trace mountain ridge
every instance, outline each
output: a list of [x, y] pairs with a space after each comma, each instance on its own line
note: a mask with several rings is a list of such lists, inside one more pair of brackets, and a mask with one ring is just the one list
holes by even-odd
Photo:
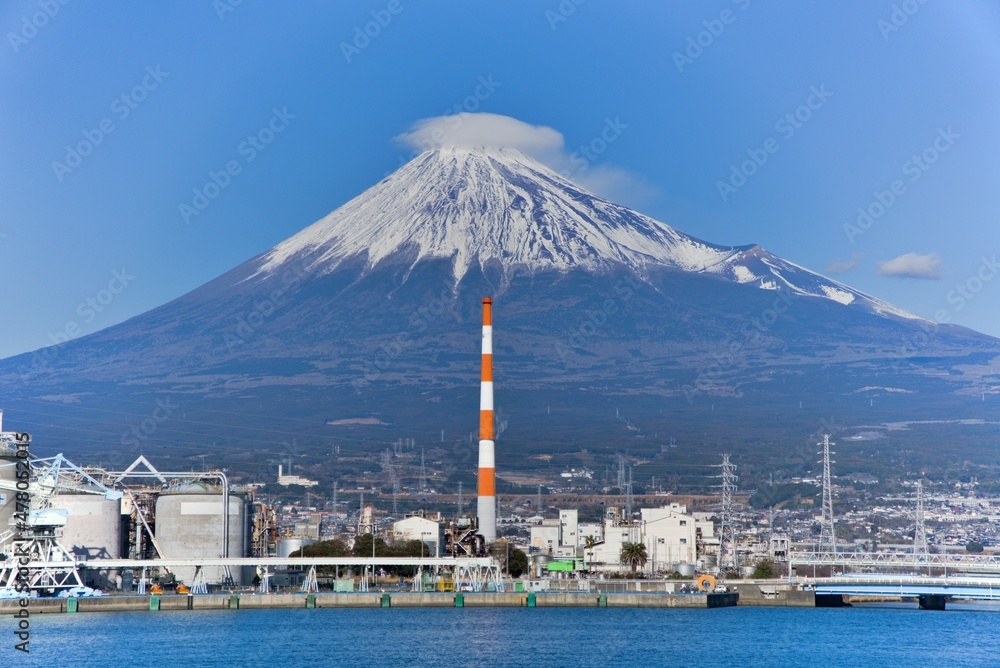
[[[959, 327], [934, 324], [754, 246], [714, 245], [586, 191], [519, 152], [497, 149], [438, 149], [422, 155], [296, 235], [178, 298], [118, 325], [42, 351], [0, 360], [5, 407], [31, 415], [43, 403], [50, 412], [33, 427], [43, 437], [79, 443], [95, 432], [118, 444], [121, 424], [93, 417], [111, 413], [141, 421], [133, 402], [173, 398], [186, 408], [150, 434], [146, 444], [202, 453], [213, 443], [246, 450], [241, 429], [267, 430], [274, 419], [296, 419], [303, 444], [322, 449], [344, 433], [327, 420], [378, 414], [380, 425], [350, 427], [364, 447], [381, 448], [385, 438], [467, 434], [477, 415], [478, 322], [483, 294], [495, 296], [497, 398], [512, 425], [503, 438], [521, 440], [523, 455], [626, 441], [653, 458], [667, 433], [708, 442], [707, 424], [718, 439], [747, 424], [774, 443], [811, 432], [832, 409], [848, 422], [912, 420], [937, 410], [978, 419], [989, 406], [971, 401], [1000, 391], [1000, 340]], [[622, 435], [619, 421], [605, 419], [613, 401], [641, 428]], [[547, 405], [561, 412], [558, 423], [536, 409]], [[800, 411], [795, 417], [768, 422], [760, 416]], [[211, 417], [219, 412], [237, 416], [227, 423]], [[505, 463], [526, 467], [531, 458]]]

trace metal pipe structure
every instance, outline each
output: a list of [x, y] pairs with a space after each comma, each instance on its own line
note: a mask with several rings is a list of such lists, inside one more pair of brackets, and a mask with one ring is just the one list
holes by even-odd
[[[224, 472], [218, 470], [209, 472], [161, 472], [155, 469], [144, 457], [140, 456], [132, 465], [122, 472], [106, 472], [108, 477], [114, 476], [114, 483], [120, 483], [125, 477], [136, 478], [155, 478], [166, 484], [167, 478], [176, 479], [218, 479], [222, 489], [223, 518], [221, 555], [224, 559], [229, 557], [230, 515], [228, 478]], [[149, 470], [147, 472], [135, 471], [134, 469], [140, 462], [145, 464]], [[160, 552], [154, 537], [154, 547]], [[143, 517], [143, 524], [146, 524]]]
[[496, 541], [496, 496], [495, 473], [495, 430], [492, 357], [492, 298], [486, 297], [482, 300], [483, 308], [480, 424], [477, 513], [479, 531], [488, 544]]

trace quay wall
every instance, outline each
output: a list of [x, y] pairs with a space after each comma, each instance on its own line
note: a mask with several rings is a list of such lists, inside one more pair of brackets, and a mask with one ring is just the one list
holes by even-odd
[[[149, 611], [154, 612], [180, 610], [291, 608], [369, 608], [392, 607], [412, 608], [433, 607], [576, 607], [711, 608], [735, 606], [740, 596], [735, 593], [689, 594], [683, 595], [639, 593], [616, 594], [580, 593], [454, 593], [370, 592], [366, 593], [321, 593], [310, 595], [298, 593], [267, 594], [243, 593], [236, 595], [222, 594], [138, 596], [113, 596], [73, 599], [31, 599], [28, 606], [29, 614], [43, 614], [77, 612]], [[0, 600], [0, 615], [13, 614], [20, 609], [18, 600]]]

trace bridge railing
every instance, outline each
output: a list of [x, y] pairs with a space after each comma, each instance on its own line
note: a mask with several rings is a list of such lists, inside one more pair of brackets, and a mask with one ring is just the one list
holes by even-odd
[[933, 568], [946, 570], [976, 572], [1000, 573], [1000, 555], [960, 554], [907, 553], [855, 552], [824, 552], [790, 552], [789, 557], [790, 566], [827, 566], [851, 568], [898, 568], [921, 569]]

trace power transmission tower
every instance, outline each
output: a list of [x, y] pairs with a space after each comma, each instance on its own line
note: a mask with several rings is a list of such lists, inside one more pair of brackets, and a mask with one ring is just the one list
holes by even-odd
[[390, 474], [392, 485], [393, 511], [393, 515], [398, 518], [398, 508], [399, 486], [399, 478], [394, 467], [390, 469]]
[[537, 493], [536, 498], [536, 507], [538, 515], [542, 515], [542, 485], [538, 485]]
[[823, 473], [822, 509], [821, 526], [818, 548], [818, 552], [825, 552], [836, 553], [835, 529], [835, 523], [833, 511], [831, 474], [831, 451], [830, 446], [834, 444], [829, 441], [829, 434], [824, 434], [822, 443], [817, 445], [823, 445], [822, 455]]
[[625, 486], [626, 504], [626, 518], [630, 525], [632, 521], [633, 505], [633, 487], [632, 468], [631, 465], [628, 469], [628, 478]]
[[729, 454], [724, 454], [722, 465], [722, 520], [720, 529], [718, 563], [719, 572], [724, 572], [728, 565], [734, 570], [738, 569], [738, 559], [735, 520], [733, 510], [733, 496], [737, 489], [738, 477], [736, 473], [737, 467], [731, 462]]
[[626, 484], [625, 467], [625, 459], [623, 455], [619, 454], [618, 459], [617, 486], [620, 492], [624, 492]]
[[[397, 474], [396, 467], [393, 462], [394, 452], [388, 449], [382, 452], [381, 459], [382, 470], [388, 474], [389, 482], [392, 488], [393, 510], [393, 516], [398, 515], [399, 478]], [[397, 448], [401, 441], [397, 440]]]
[[462, 485], [462, 481], [459, 481], [458, 486], [458, 498], [457, 502], [458, 508], [458, 514], [461, 516], [464, 512], [464, 505]]
[[427, 481], [427, 476], [425, 462], [425, 457], [424, 450], [422, 447], [421, 454], [421, 458], [419, 480], [419, 487], [421, 492], [425, 492], [428, 488]]
[[929, 553], [925, 525], [923, 489], [922, 481], [916, 482], [916, 504], [915, 527], [913, 550], [914, 555], [925, 556]]

